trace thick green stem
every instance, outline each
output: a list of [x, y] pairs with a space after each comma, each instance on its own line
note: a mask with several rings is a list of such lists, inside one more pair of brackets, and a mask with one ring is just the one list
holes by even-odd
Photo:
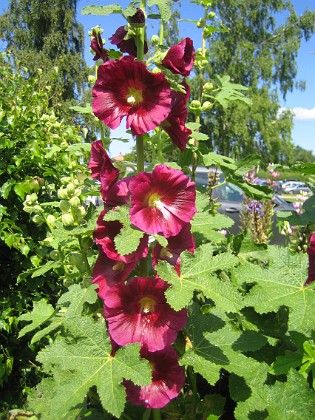
[[162, 416], [161, 418], [161, 414], [160, 409], [154, 409], [152, 410], [153, 416], [153, 420], [161, 420]]
[[196, 408], [197, 389], [197, 378], [192, 366], [188, 366], [187, 370], [189, 381], [193, 394], [193, 416], [194, 416]]
[[137, 159], [137, 171], [138, 173], [144, 171], [144, 143], [143, 136], [138, 136], [140, 135], [136, 136], [136, 141]]
[[162, 132], [160, 128], [159, 130], [157, 140], [157, 155], [158, 161], [161, 165], [164, 161], [163, 155], [162, 142]]
[[82, 238], [80, 237], [78, 237], [79, 244], [82, 257], [84, 261], [86, 267], [87, 273], [88, 275], [92, 276], [92, 270], [89, 264], [86, 252], [84, 248], [83, 247], [82, 242]]

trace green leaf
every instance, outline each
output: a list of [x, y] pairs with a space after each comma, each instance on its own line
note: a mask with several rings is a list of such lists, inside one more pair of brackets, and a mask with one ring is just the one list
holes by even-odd
[[254, 285], [245, 299], [247, 306], [253, 306], [258, 313], [276, 312], [281, 306], [285, 306], [289, 308], [289, 321], [288, 328], [289, 330], [302, 332], [308, 335], [314, 327], [315, 323], [315, 314], [313, 309], [315, 296], [315, 289], [303, 287], [307, 277], [308, 258], [303, 254], [291, 254], [286, 248], [270, 246], [267, 253], [268, 266], [264, 268], [256, 264], [245, 263], [235, 269], [235, 276], [239, 283], [249, 283]]
[[277, 382], [272, 386], [266, 386], [266, 408], [269, 414], [268, 418], [275, 420], [284, 420], [308, 419], [310, 420], [315, 418], [315, 394], [314, 390], [310, 389], [307, 382], [299, 373], [292, 369], [289, 373], [286, 382]]
[[172, 15], [172, 9], [168, 0], [148, 0], [148, 7], [151, 7], [155, 5], [158, 7], [160, 12], [161, 18], [164, 22], [168, 22], [170, 19]]
[[165, 261], [160, 261], [156, 267], [159, 277], [173, 285], [166, 292], [167, 299], [169, 303], [176, 311], [188, 305], [195, 291], [200, 291], [208, 298], [212, 300], [224, 310], [229, 311], [236, 311], [242, 307], [242, 297], [231, 283], [220, 280], [215, 272], [219, 271], [229, 269], [238, 264], [238, 258], [228, 252], [224, 254], [219, 254], [213, 257], [213, 249], [211, 245], [207, 244], [197, 248], [194, 255], [186, 251], [181, 254], [181, 274], [179, 277], [173, 267]]
[[290, 370], [292, 368], [296, 368], [302, 365], [303, 353], [302, 351], [290, 352], [289, 350], [285, 355], [277, 357], [275, 362], [272, 365], [271, 373], [278, 375], [287, 374]]
[[123, 226], [118, 235], [116, 235], [114, 241], [117, 252], [121, 255], [127, 255], [135, 251], [139, 246], [140, 241], [144, 235], [144, 232], [134, 228], [130, 226]]
[[123, 9], [122, 8], [119, 4], [111, 4], [113, 5], [99, 6], [94, 5], [88, 6], [86, 6], [82, 8], [81, 13], [83, 15], [89, 15], [87, 14], [96, 15], [107, 16], [111, 14], [122, 14]]
[[20, 330], [18, 338], [22, 337], [27, 333], [37, 328], [42, 324], [50, 319], [50, 317], [54, 314], [54, 310], [53, 306], [49, 304], [42, 298], [39, 302], [34, 301], [33, 310], [29, 313], [23, 314], [17, 318], [20, 321], [30, 321], [31, 323]]
[[97, 285], [92, 284], [86, 288], [82, 288], [79, 284], [75, 284], [70, 286], [68, 291], [60, 297], [58, 301], [58, 305], [63, 305], [66, 303], [70, 303], [65, 313], [65, 318], [71, 318], [76, 317], [81, 315], [83, 307], [86, 302], [92, 304], [96, 302], [97, 298], [97, 292], [96, 294]]
[[93, 114], [92, 107], [91, 105], [86, 105], [85, 107], [77, 106], [72, 106], [68, 108], [72, 110], [73, 110], [82, 114]]
[[127, 206], [120, 206], [109, 211], [105, 214], [104, 219], [106, 221], [114, 221], [118, 220], [119, 221], [124, 225], [128, 225], [130, 224], [129, 207]]
[[[69, 331], [66, 338], [61, 337], [52, 344], [41, 351], [38, 355], [38, 361], [42, 363], [45, 370], [55, 372], [54, 380], [56, 384], [53, 395], [50, 395], [49, 405], [45, 412], [45, 418], [69, 419], [69, 410], [82, 404], [88, 391], [92, 386], [96, 386], [103, 407], [114, 416], [119, 417], [123, 411], [126, 399], [124, 389], [121, 385], [122, 379], [129, 379], [138, 385], [148, 385], [151, 381], [151, 371], [147, 362], [139, 357], [140, 344], [129, 344], [116, 352], [115, 356], [111, 356], [111, 346], [110, 341], [106, 334], [106, 328], [104, 320], [96, 322], [87, 317], [69, 319], [65, 325]], [[37, 401], [34, 408], [42, 406], [41, 402]], [[69, 334], [74, 336], [76, 340], [69, 340]], [[48, 396], [44, 393], [41, 398], [48, 400]], [[51, 387], [46, 391], [51, 392]]]
[[61, 263], [60, 261], [50, 261], [40, 267], [34, 271], [33, 272], [31, 276], [33, 278], [38, 277], [55, 268], [56, 268], [60, 267]]
[[234, 171], [237, 169], [237, 165], [233, 159], [222, 155], [220, 155], [214, 152], [211, 152], [207, 154], [202, 156], [204, 164], [206, 167], [215, 166], [221, 168], [222, 170], [227, 169]]
[[75, 143], [77, 144], [73, 144], [67, 147], [66, 151], [73, 152], [80, 150], [82, 150], [87, 151], [87, 152], [91, 150], [91, 143]]

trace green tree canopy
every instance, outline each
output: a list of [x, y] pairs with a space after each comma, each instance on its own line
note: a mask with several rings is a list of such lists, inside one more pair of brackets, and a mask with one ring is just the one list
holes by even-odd
[[10, 0], [8, 10], [0, 18], [0, 31], [7, 45], [7, 50], [11, 55], [14, 66], [18, 69], [27, 68], [30, 75], [34, 75], [39, 67], [46, 75], [48, 80], [53, 80], [53, 94], [50, 98], [55, 102], [60, 99], [64, 101], [77, 97], [81, 92], [86, 79], [86, 67], [83, 55], [84, 49], [84, 37], [82, 25], [77, 22], [76, 17], [77, 0]]
[[[281, 95], [284, 99], [287, 93], [295, 88], [304, 89], [304, 82], [296, 82], [297, 70], [297, 57], [302, 39], [309, 40], [315, 29], [315, 12], [306, 11], [302, 16], [298, 16], [290, 1], [229, 0], [223, 1], [213, 0], [211, 8], [227, 28], [228, 32], [217, 32], [211, 36], [209, 44], [209, 62], [204, 75], [205, 79], [213, 82], [213, 75], [228, 74], [234, 83], [240, 83], [248, 88], [248, 95], [254, 105], [249, 106], [237, 101], [232, 103], [225, 109], [215, 104], [213, 108], [202, 116], [203, 131], [210, 136], [209, 146], [221, 154], [240, 158], [254, 152], [259, 152], [266, 163], [270, 161], [284, 163], [292, 162], [294, 148], [291, 136], [293, 118], [290, 112], [279, 114]], [[200, 71], [192, 86], [198, 87], [201, 75]]]

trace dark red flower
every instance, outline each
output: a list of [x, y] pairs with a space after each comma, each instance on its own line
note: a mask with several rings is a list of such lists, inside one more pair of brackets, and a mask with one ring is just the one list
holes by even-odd
[[308, 277], [306, 282], [305, 285], [306, 286], [315, 281], [315, 233], [312, 233], [310, 239], [310, 244], [307, 250], [309, 262], [308, 269]]
[[131, 253], [126, 255], [122, 255], [117, 252], [114, 241], [116, 236], [119, 234], [121, 229], [123, 225], [118, 221], [104, 221], [104, 217], [108, 210], [103, 210], [98, 218], [97, 223], [98, 228], [94, 232], [93, 236], [95, 241], [101, 249], [103, 253], [105, 253], [110, 260], [120, 261], [124, 263], [130, 263], [134, 261], [138, 262], [142, 258], [146, 257], [148, 250], [148, 236], [144, 235], [141, 239], [137, 250]]
[[98, 294], [101, 299], [104, 299], [109, 288], [110, 288], [117, 284], [125, 281], [135, 267], [138, 261], [134, 261], [130, 263], [124, 263], [120, 261], [110, 260], [106, 255], [101, 252], [98, 257], [94, 266], [93, 270], [93, 274], [92, 283], [97, 284], [99, 288], [98, 290]]
[[177, 236], [172, 236], [168, 238], [168, 243], [166, 248], [162, 247], [158, 242], [154, 247], [152, 253], [152, 263], [153, 267], [157, 264], [159, 260], [164, 260], [168, 262], [173, 265], [179, 276], [180, 274], [180, 255], [183, 251], [187, 250], [192, 253], [193, 253], [195, 249], [195, 245], [194, 238], [190, 230], [191, 226], [188, 222], [182, 229]]
[[196, 54], [193, 46], [193, 42], [190, 38], [186, 38], [178, 44], [171, 47], [168, 51], [161, 64], [175, 74], [179, 74], [183, 76], [189, 76], [190, 72], [194, 66], [194, 62]]
[[112, 161], [109, 157], [107, 153], [104, 149], [101, 140], [99, 140], [92, 143], [91, 152], [91, 156], [90, 161], [88, 167], [92, 172], [91, 176], [101, 182], [101, 193], [106, 193], [111, 186], [116, 183], [119, 176], [119, 170], [113, 166]]
[[130, 56], [125, 56], [117, 60], [108, 61], [100, 66], [98, 70], [98, 77], [92, 92], [94, 98], [92, 104], [93, 112], [97, 117], [111, 128], [114, 129], [118, 127], [123, 117], [127, 117], [126, 126], [131, 129], [133, 135], [141, 135], [157, 127], [168, 115], [171, 109], [171, 98], [169, 85], [162, 73], [155, 74], [148, 71], [146, 65]]
[[128, 177], [122, 179], [113, 185], [109, 190], [104, 193], [103, 194], [101, 190], [102, 196], [102, 197], [106, 205], [109, 206], [114, 207], [126, 204], [130, 204], [131, 193], [130, 192], [129, 188], [129, 184], [132, 178], [133, 177]]
[[142, 172], [135, 176], [130, 182], [129, 188], [131, 193], [131, 201], [130, 218], [132, 223], [140, 229], [147, 233], [154, 234], [163, 234], [166, 238], [177, 235], [186, 223], [190, 222], [196, 211], [195, 202], [196, 194], [195, 183], [190, 181], [190, 179], [180, 171], [163, 165], [157, 165], [151, 173]]
[[176, 340], [178, 331], [184, 327], [187, 319], [187, 310], [183, 309], [177, 312], [167, 303], [164, 293], [169, 286], [163, 280], [144, 277], [134, 277], [125, 284], [119, 284], [107, 290], [104, 300], [104, 315], [108, 323], [108, 330], [110, 335], [118, 344], [123, 346], [130, 343], [139, 342], [147, 347], [149, 351], [154, 351], [162, 349]]
[[184, 151], [190, 135], [193, 132], [185, 126], [188, 114], [187, 105], [187, 101], [190, 95], [190, 89], [186, 82], [182, 83], [186, 90], [186, 94], [180, 93], [182, 92], [172, 91], [171, 97], [172, 97], [171, 111], [166, 120], [162, 122], [161, 126], [166, 132], [169, 136], [174, 145], [178, 147], [180, 150]]
[[[137, 50], [136, 41], [134, 37], [132, 35], [129, 39], [128, 34], [128, 32], [123, 25], [116, 30], [116, 32], [109, 39], [111, 43], [111, 44], [116, 45], [122, 53], [127, 53], [133, 56], [133, 57], [137, 57]], [[145, 55], [148, 51], [148, 46], [146, 41], [145, 40], [144, 47], [144, 53]]]
[[147, 408], [164, 408], [170, 401], [178, 396], [185, 382], [185, 377], [184, 368], [178, 364], [178, 356], [175, 350], [170, 346], [162, 350], [151, 353], [142, 348], [141, 352], [141, 356], [149, 361], [152, 368], [152, 383], [147, 386], [138, 386], [128, 380], [124, 380], [123, 384], [126, 388], [127, 398], [132, 404], [145, 406]]
[[107, 55], [107, 51], [103, 46], [103, 42], [101, 37], [101, 33], [96, 31], [94, 28], [92, 32], [92, 37], [90, 47], [95, 53], [93, 60], [96, 61], [101, 58], [105, 63], [108, 59]]

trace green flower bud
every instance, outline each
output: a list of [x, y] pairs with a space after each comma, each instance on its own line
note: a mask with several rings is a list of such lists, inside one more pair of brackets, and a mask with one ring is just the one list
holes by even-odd
[[59, 206], [61, 211], [64, 213], [68, 212], [70, 209], [70, 205], [69, 201], [65, 200], [61, 200]]
[[41, 225], [45, 222], [45, 220], [41, 215], [37, 214], [35, 214], [32, 219], [34, 223], [35, 223], [40, 226]]
[[68, 198], [68, 193], [66, 189], [64, 188], [62, 188], [58, 190], [57, 193], [59, 199], [63, 200], [67, 200], [69, 197]]
[[88, 82], [92, 84], [94, 84], [96, 80], [96, 77], [93, 75], [89, 75], [88, 78]]
[[74, 183], [72, 182], [71, 182], [67, 185], [66, 189], [69, 196], [70, 196], [74, 193], [75, 189], [76, 188]]
[[73, 214], [67, 213], [62, 215], [62, 222], [64, 226], [73, 226], [75, 223], [74, 219], [72, 215]]
[[32, 205], [37, 203], [38, 197], [36, 193], [34, 193], [26, 195], [26, 198], [24, 202], [25, 203], [29, 205]]
[[211, 20], [215, 19], [216, 15], [214, 12], [209, 12], [207, 16], [208, 19]]
[[155, 35], [154, 34], [151, 38], [151, 43], [154, 47], [155, 46], [159, 45], [160, 41], [159, 36]]
[[214, 87], [212, 83], [208, 82], [204, 84], [203, 89], [206, 93], [207, 92], [212, 91]]
[[70, 183], [71, 182], [71, 178], [69, 177], [62, 177], [60, 180], [63, 185], [66, 185]]
[[74, 208], [76, 208], [80, 206], [81, 204], [81, 203], [80, 199], [76, 196], [72, 197], [69, 201], [69, 205]]
[[202, 112], [206, 111], [212, 108], [213, 106], [213, 104], [211, 102], [207, 101], [205, 101], [202, 106], [201, 109]]
[[56, 261], [56, 260], [60, 259], [61, 255], [61, 253], [59, 251], [55, 250], [54, 250], [50, 252], [50, 257], [51, 259]]
[[56, 222], [56, 220], [55, 216], [51, 215], [48, 215], [46, 219], [47, 224], [52, 227], [54, 227]]
[[200, 101], [196, 100], [193, 100], [192, 102], [191, 100], [190, 107], [191, 110], [196, 112], [197, 111], [201, 112], [200, 111], [201, 109], [201, 105]]

